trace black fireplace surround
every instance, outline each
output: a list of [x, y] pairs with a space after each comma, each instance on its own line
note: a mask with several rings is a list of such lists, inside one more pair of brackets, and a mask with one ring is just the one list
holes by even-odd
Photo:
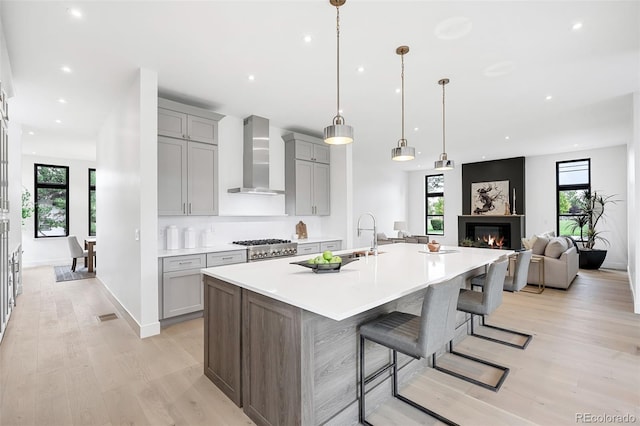
[[[502, 239], [501, 249], [521, 249], [521, 239], [524, 234], [524, 217], [521, 215], [500, 215], [495, 216], [473, 215], [458, 216], [458, 234], [461, 240], [466, 239], [474, 241], [474, 245], [484, 247], [490, 247], [489, 243], [485, 240], [490, 236], [499, 240]], [[498, 248], [499, 244], [494, 244], [493, 248]]]

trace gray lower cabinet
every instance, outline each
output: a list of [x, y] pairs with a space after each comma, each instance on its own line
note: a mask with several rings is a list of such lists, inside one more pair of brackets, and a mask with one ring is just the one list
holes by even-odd
[[162, 278], [162, 311], [161, 315], [163, 319], [169, 318], [198, 311], [203, 310], [204, 306], [204, 298], [201, 280], [200, 269], [205, 267], [206, 257], [203, 253], [199, 255], [168, 257], [163, 259], [162, 265], [163, 269]]
[[160, 313], [161, 320], [204, 310], [204, 295], [201, 268], [246, 262], [246, 250], [234, 250], [230, 251], [191, 255], [166, 257], [161, 260], [161, 275], [160, 296], [161, 300]]
[[336, 251], [341, 250], [341, 240], [336, 240], [332, 241], [328, 241], [313, 243], [298, 243], [297, 254], [300, 255], [306, 255], [310, 254], [321, 253], [327, 250], [332, 251]]

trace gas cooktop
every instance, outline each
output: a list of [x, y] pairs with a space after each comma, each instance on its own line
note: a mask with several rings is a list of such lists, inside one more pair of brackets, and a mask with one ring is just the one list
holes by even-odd
[[233, 241], [233, 244], [236, 244], [246, 246], [252, 246], [267, 245], [280, 244], [291, 243], [291, 240], [275, 239], [259, 239], [257, 240], [249, 240], [237, 241]]

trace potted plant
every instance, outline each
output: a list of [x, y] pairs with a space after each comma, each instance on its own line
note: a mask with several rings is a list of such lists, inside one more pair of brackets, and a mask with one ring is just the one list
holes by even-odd
[[581, 214], [573, 217], [572, 232], [580, 230], [580, 238], [578, 247], [579, 251], [579, 267], [583, 269], [599, 269], [606, 257], [607, 250], [593, 248], [598, 240], [607, 245], [610, 244], [608, 240], [600, 234], [603, 232], [595, 228], [601, 219], [604, 223], [605, 207], [609, 204], [614, 204], [617, 200], [613, 199], [614, 195], [605, 196], [597, 193], [585, 190], [579, 202], [579, 206]]

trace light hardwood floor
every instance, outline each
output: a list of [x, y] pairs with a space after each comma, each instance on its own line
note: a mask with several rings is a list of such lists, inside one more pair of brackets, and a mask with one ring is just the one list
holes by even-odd
[[[24, 294], [20, 296], [0, 349], [0, 425], [244, 425], [253, 423], [203, 375], [203, 321], [199, 319], [168, 327], [160, 335], [139, 340], [123, 318], [99, 323], [97, 316], [116, 311], [99, 283], [94, 279], [56, 283], [52, 267], [24, 269]], [[632, 415], [640, 425], [640, 316], [632, 313], [632, 298], [626, 273], [617, 271], [601, 270], [589, 272], [583, 270], [568, 291], [548, 289], [540, 295], [525, 293], [504, 293], [504, 303], [487, 322], [533, 333], [534, 339], [525, 351], [470, 337], [458, 345], [459, 349], [511, 367], [511, 373], [497, 394], [430, 369], [416, 377], [402, 392], [463, 425], [577, 424], [576, 415], [583, 412], [598, 415]], [[390, 401], [377, 409], [368, 419], [377, 425], [435, 424], [434, 420], [398, 401]], [[442, 365], [454, 362], [445, 355], [439, 361]]]

